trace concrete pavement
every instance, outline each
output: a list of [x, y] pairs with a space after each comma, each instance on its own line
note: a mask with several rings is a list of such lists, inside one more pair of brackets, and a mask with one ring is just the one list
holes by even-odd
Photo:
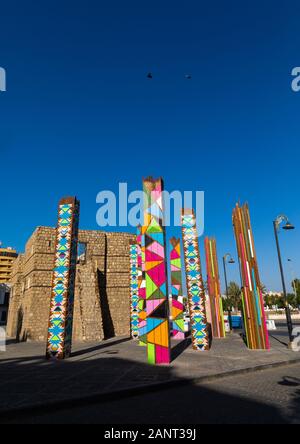
[[72, 406], [68, 408], [44, 412], [35, 412], [31, 415], [11, 419], [6, 422], [12, 424], [105, 424], [105, 430], [117, 429], [134, 430], [134, 425], [156, 424], [163, 427], [171, 424], [176, 427], [180, 427], [193, 424], [198, 431], [198, 438], [201, 434], [201, 430], [196, 425], [208, 424], [300, 424], [300, 363], [293, 365], [219, 379], [212, 381], [171, 388], [121, 399], [81, 406]]
[[9, 341], [6, 353], [0, 353], [0, 417], [17, 414], [26, 409], [50, 410], [69, 406], [81, 405], [109, 400], [162, 389], [162, 385], [170, 387], [189, 384], [203, 383], [221, 377], [259, 370], [261, 368], [287, 365], [292, 362], [300, 361], [300, 353], [291, 352], [286, 346], [287, 338], [285, 329], [279, 329], [271, 339], [272, 351], [252, 351], [247, 349], [239, 335], [235, 333], [223, 340], [214, 340], [211, 351], [202, 353], [193, 351], [189, 340], [179, 343], [173, 343], [173, 360], [170, 366], [156, 367], [147, 365], [146, 350], [127, 338], [117, 338], [97, 344], [74, 344], [72, 358], [62, 362], [47, 362], [44, 358], [44, 344], [30, 343], [15, 344], [13, 340]]

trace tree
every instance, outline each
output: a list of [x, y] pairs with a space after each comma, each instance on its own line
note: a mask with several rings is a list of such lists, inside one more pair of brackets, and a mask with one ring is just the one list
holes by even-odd
[[264, 301], [266, 306], [271, 307], [274, 305], [276, 305], [275, 300], [275, 295], [265, 294], [263, 295]]
[[287, 301], [290, 306], [295, 307], [296, 307], [296, 298], [295, 294], [291, 293], [293, 294], [289, 293], [287, 296]]
[[228, 288], [228, 298], [224, 299], [224, 310], [227, 311], [234, 307], [235, 310], [241, 310], [242, 306], [241, 295], [241, 289], [238, 284], [234, 282], [230, 282]]
[[284, 309], [285, 307], [285, 303], [283, 294], [279, 294], [281, 295], [276, 295], [275, 298], [275, 304], [273, 304], [278, 306], [278, 309]]
[[267, 287], [262, 283], [260, 288], [263, 296], [266, 296], [268, 292]]
[[300, 279], [294, 279], [292, 283], [292, 287], [295, 291], [296, 295], [295, 299], [295, 303], [298, 307], [300, 304]]

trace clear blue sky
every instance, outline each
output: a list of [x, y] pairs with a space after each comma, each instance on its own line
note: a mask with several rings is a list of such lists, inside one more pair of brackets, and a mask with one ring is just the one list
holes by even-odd
[[[278, 290], [280, 286], [271, 221], [280, 213], [287, 213], [298, 228], [295, 232], [281, 235], [284, 258], [292, 258], [295, 272], [300, 278], [299, 120], [300, 95], [291, 91], [291, 68], [300, 65], [299, 1], [234, 1], [170, 0], [50, 1], [12, 1], [1, 4], [0, 33], [0, 66], [7, 68], [8, 92], [0, 94], [0, 123], [1, 205], [0, 240], [22, 251], [26, 241], [37, 225], [55, 225], [57, 200], [64, 195], [77, 195], [81, 202], [81, 228], [96, 229], [96, 194], [103, 189], [116, 190], [120, 181], [128, 182], [132, 190], [140, 188], [142, 175], [164, 176], [167, 189], [204, 190], [206, 194], [206, 234], [217, 236], [220, 256], [229, 250], [236, 256], [231, 221], [232, 208], [238, 199], [249, 202], [262, 279], [269, 289]], [[145, 78], [148, 71], [153, 71], [154, 78], [151, 82]], [[192, 81], [184, 80], [184, 73], [192, 73]], [[237, 273], [233, 266], [229, 278], [236, 279]]]

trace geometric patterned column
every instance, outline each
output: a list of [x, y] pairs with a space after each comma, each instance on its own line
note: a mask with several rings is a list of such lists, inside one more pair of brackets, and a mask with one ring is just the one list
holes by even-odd
[[71, 353], [72, 339], [73, 315], [77, 255], [79, 212], [80, 202], [72, 196], [61, 200], [59, 204], [58, 213], [58, 223], [56, 233], [55, 262], [53, 274], [48, 336], [46, 355], [47, 359], [63, 359], [69, 357]]
[[225, 331], [224, 317], [222, 300], [217, 254], [216, 241], [213, 237], [211, 239], [207, 237], [205, 240], [206, 264], [207, 273], [208, 291], [210, 299], [211, 312], [212, 320], [212, 329], [213, 337], [218, 338], [223, 338], [226, 336]]
[[184, 310], [185, 312], [184, 301], [182, 283], [182, 276], [181, 253], [181, 247], [180, 240], [174, 237], [170, 239], [171, 250], [170, 251], [171, 280], [172, 296], [172, 308], [171, 312], [172, 318], [172, 328], [173, 338], [180, 340], [185, 338], [184, 321]]
[[238, 203], [233, 211], [233, 222], [243, 284], [242, 295], [242, 300], [244, 316], [244, 321], [248, 348], [253, 349], [269, 349], [270, 347], [262, 294], [261, 287], [261, 283], [258, 269], [257, 260], [250, 218], [249, 208], [247, 204], [241, 207]]
[[143, 181], [143, 187], [145, 195], [144, 212], [145, 271], [146, 287], [147, 332], [147, 348], [148, 362], [152, 364], [161, 364], [170, 363], [171, 358], [170, 347], [169, 313], [168, 287], [167, 282], [166, 251], [165, 230], [163, 224], [163, 216], [164, 212], [162, 199], [163, 183], [162, 179], [154, 179], [150, 177]]
[[131, 303], [131, 337], [136, 341], [139, 337], [139, 306], [138, 283], [138, 246], [136, 241], [131, 241], [130, 244], [130, 293], [131, 299], [130, 297]]
[[145, 237], [143, 233], [144, 228], [138, 225], [137, 232], [138, 258], [138, 291], [139, 301], [138, 305], [139, 309], [139, 345], [146, 346], [147, 342], [147, 324], [146, 317], [147, 319], [146, 304], [146, 294], [145, 271], [145, 243], [144, 241]]
[[182, 209], [182, 229], [184, 252], [188, 297], [190, 313], [192, 336], [192, 341], [193, 349], [203, 351], [209, 350], [210, 345], [208, 328], [207, 327], [207, 321], [205, 303], [205, 293], [201, 269], [201, 265], [195, 214], [193, 210], [187, 209]]

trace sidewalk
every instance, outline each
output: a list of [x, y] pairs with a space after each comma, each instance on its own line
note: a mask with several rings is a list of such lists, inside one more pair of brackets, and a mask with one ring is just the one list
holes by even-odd
[[287, 338], [279, 332], [271, 339], [272, 351], [249, 351], [238, 334], [234, 333], [224, 340], [214, 340], [211, 352], [196, 352], [191, 349], [190, 340], [180, 343], [173, 343], [173, 360], [170, 366], [151, 366], [147, 364], [146, 350], [127, 338], [117, 338], [97, 344], [74, 344], [72, 357], [66, 361], [50, 362], [44, 360], [44, 344], [34, 343], [25, 343], [17, 344], [10, 340], [5, 353], [0, 353], [0, 417], [8, 410], [19, 410], [36, 407], [45, 409], [57, 407], [59, 403], [75, 405], [77, 399], [81, 406], [86, 402], [116, 399], [138, 393], [161, 389], [165, 386], [177, 384], [186, 384], [211, 378], [222, 377], [239, 373], [258, 370], [266, 366], [284, 365], [293, 362], [300, 362], [300, 353], [291, 352], [283, 343]]

